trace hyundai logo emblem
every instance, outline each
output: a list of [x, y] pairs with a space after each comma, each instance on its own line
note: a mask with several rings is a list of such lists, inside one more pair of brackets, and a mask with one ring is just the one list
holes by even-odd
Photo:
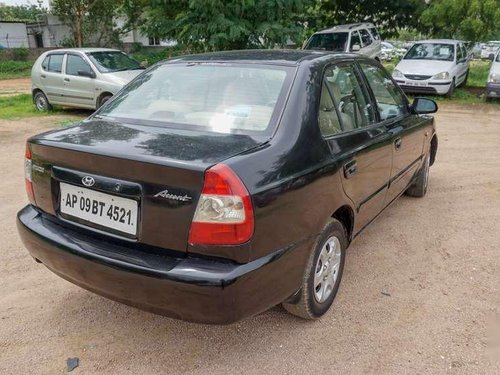
[[95, 181], [93, 177], [89, 176], [86, 176], [82, 178], [82, 182], [84, 186], [90, 187], [94, 185], [95, 183]]

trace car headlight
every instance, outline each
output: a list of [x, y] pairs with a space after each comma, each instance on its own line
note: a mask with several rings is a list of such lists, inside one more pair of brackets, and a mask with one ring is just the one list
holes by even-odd
[[438, 74], [437, 74], [432, 77], [432, 79], [438, 80], [442, 80], [449, 79], [450, 75], [449, 72], [442, 72]]
[[500, 74], [495, 73], [491, 73], [489, 77], [489, 82], [492, 83], [500, 83]]
[[402, 72], [396, 69], [393, 72], [393, 78], [404, 78], [404, 76]]

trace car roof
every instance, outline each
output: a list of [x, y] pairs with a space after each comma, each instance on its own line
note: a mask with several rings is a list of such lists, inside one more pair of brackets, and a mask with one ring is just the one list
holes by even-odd
[[415, 41], [414, 44], [421, 43], [433, 43], [452, 44], [457, 44], [462, 42], [461, 40], [445, 39], [426, 39], [428, 40], [423, 40]]
[[57, 53], [76, 52], [89, 53], [96, 52], [100, 52], [113, 51], [115, 52], [120, 50], [115, 49], [105, 48], [62, 48], [60, 49], [54, 49], [47, 52], [50, 53]]
[[375, 28], [374, 24], [370, 23], [355, 23], [351, 24], [337, 25], [336, 26], [316, 32], [315, 34], [329, 33], [334, 32], [347, 32], [355, 30], [358, 30], [362, 28]]
[[237, 51], [225, 51], [199, 54], [183, 56], [167, 60], [163, 63], [196, 62], [232, 62], [271, 65], [280, 65], [297, 66], [303, 62], [327, 58], [334, 60], [339, 59], [362, 57], [360, 55], [344, 53], [336, 53], [324, 51], [308, 50], [239, 50]]

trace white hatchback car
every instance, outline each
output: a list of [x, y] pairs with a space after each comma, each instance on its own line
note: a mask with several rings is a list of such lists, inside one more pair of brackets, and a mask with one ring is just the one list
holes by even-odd
[[381, 50], [381, 43], [380, 36], [375, 26], [370, 23], [359, 23], [355, 24], [340, 25], [314, 33], [304, 44], [303, 49], [328, 51], [337, 52], [356, 52], [375, 59], [380, 60]]
[[470, 60], [466, 49], [463, 42], [455, 40], [427, 40], [415, 42], [396, 67], [393, 73], [393, 77], [404, 91], [410, 93], [416, 93], [435, 94], [451, 96], [454, 92], [456, 87], [466, 84], [469, 73]]
[[492, 60], [493, 60], [492, 65], [490, 71], [488, 75], [488, 80], [486, 88], [486, 98], [489, 99], [497, 98], [500, 99], [500, 48], [493, 57]]
[[123, 87], [127, 83], [139, 74], [143, 69], [138, 62], [126, 54], [118, 50], [99, 48], [76, 48], [74, 49], [61, 49], [53, 50], [43, 53], [34, 63], [31, 76], [33, 101], [37, 109], [41, 111], [50, 110], [52, 105], [58, 105], [91, 109], [96, 109], [100, 107]]

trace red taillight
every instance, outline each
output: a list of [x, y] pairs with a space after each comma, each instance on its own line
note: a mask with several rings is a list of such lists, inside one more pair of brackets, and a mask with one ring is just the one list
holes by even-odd
[[189, 244], [219, 245], [237, 245], [247, 242], [252, 237], [254, 229], [254, 217], [251, 199], [245, 186], [236, 174], [227, 166], [223, 164], [218, 164], [205, 172], [204, 184], [192, 223], [189, 236]]
[[28, 144], [26, 144], [25, 157], [25, 186], [28, 197], [31, 204], [35, 204], [35, 200], [33, 187], [32, 180], [32, 154]]

